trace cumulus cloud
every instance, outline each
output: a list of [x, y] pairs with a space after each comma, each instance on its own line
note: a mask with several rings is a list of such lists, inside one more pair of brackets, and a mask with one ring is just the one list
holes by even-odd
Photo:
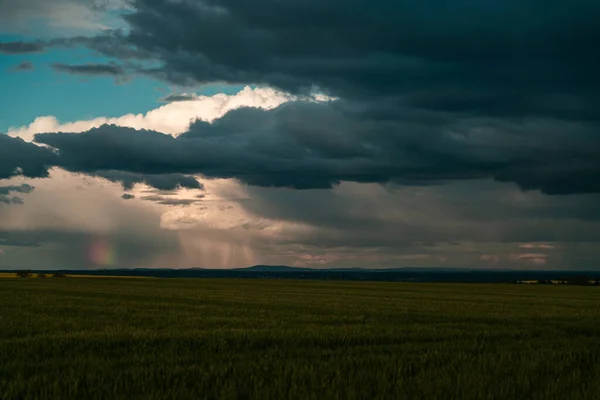
[[[519, 115], [531, 113], [589, 116], [597, 109], [598, 97], [586, 88], [599, 83], [595, 68], [594, 49], [599, 39], [596, 21], [600, 13], [600, 7], [585, 0], [575, 1], [567, 11], [558, 0], [523, 7], [518, 0], [505, 1], [501, 9], [493, 4], [466, 0], [450, 3], [438, 0], [424, 5], [413, 3], [391, 4], [385, 0], [345, 2], [334, 0], [325, 5], [321, 1], [281, 2], [266, 0], [252, 2], [202, 1], [157, 2], [152, 0], [134, 0], [132, 4], [132, 12], [123, 17], [129, 29], [126, 34], [107, 34], [96, 37], [89, 45], [109, 56], [129, 59], [133, 53], [155, 61], [161, 65], [146, 71], [156, 77], [175, 83], [205, 82], [256, 83], [277, 87], [294, 92], [317, 86], [342, 97], [402, 95], [401, 102], [431, 109]], [[103, 40], [111, 45], [102, 47]]]
[[[570, 122], [543, 119], [525, 120], [442, 117], [432, 112], [413, 113], [410, 109], [399, 109], [395, 117], [384, 120], [369, 118], [372, 109], [359, 109], [360, 104], [338, 101], [332, 102], [292, 101], [272, 109], [236, 108], [210, 124], [199, 120], [191, 124], [186, 132], [175, 137], [152, 130], [139, 130], [111, 125], [104, 125], [76, 135], [62, 132], [35, 134], [35, 140], [55, 150], [5, 137], [16, 150], [5, 161], [5, 177], [28, 164], [29, 176], [40, 176], [48, 166], [59, 166], [74, 172], [105, 174], [137, 175], [198, 174], [213, 178], [234, 178], [251, 185], [290, 187], [301, 189], [330, 188], [343, 181], [425, 185], [445, 183], [455, 180], [488, 179], [517, 183], [524, 190], [538, 189], [548, 194], [599, 193], [600, 185], [596, 177], [600, 172], [600, 138], [592, 127]], [[10, 131], [9, 136], [26, 136], [44, 127], [44, 120], [38, 120], [29, 127]], [[65, 126], [75, 131], [101, 121], [88, 121]], [[138, 120], [143, 124], [151, 120], [150, 113]], [[131, 121], [127, 116], [116, 120], [124, 125]], [[149, 182], [149, 178], [137, 177], [137, 181]]]
[[[127, 115], [117, 118], [99, 118], [92, 120], [61, 124], [53, 117], [39, 117], [29, 126], [9, 129], [8, 136], [0, 138], [14, 147], [19, 145], [20, 151], [14, 152], [4, 160], [6, 164], [4, 178], [20, 172], [19, 168], [34, 163], [36, 154], [41, 159], [37, 164], [43, 170], [36, 173], [31, 173], [27, 176], [41, 176], [51, 165], [60, 165], [52, 160], [57, 160], [57, 154], [48, 149], [23, 142], [21, 139], [32, 140], [35, 133], [42, 132], [81, 132], [107, 123], [138, 128], [150, 127], [174, 135], [184, 132], [193, 120], [213, 121], [233, 109], [241, 107], [253, 107], [271, 109], [285, 102], [299, 98], [268, 88], [253, 88], [247, 87], [234, 95], [219, 94], [212, 96], [196, 96], [194, 100], [166, 105], [142, 115]], [[114, 168], [94, 170], [94, 175], [117, 182], [121, 182], [126, 189], [130, 189], [135, 183], [146, 183], [161, 190], [170, 190], [180, 187], [200, 189], [201, 185], [196, 179], [176, 173], [164, 173], [157, 171], [150, 171], [143, 173], [128, 171], [118, 171]], [[316, 97], [304, 98], [303, 101], [316, 101]], [[328, 99], [321, 97], [317, 98], [322, 101]], [[3, 150], [10, 151], [7, 145]], [[80, 172], [91, 172], [81, 169]], [[10, 137], [16, 138], [11, 142]], [[2, 165], [0, 161], [0, 174]]]
[[57, 164], [57, 155], [50, 150], [25, 141], [20, 138], [14, 138], [0, 133], [0, 179], [9, 178], [17, 174], [29, 177], [48, 177], [48, 168]]
[[600, 171], [600, 138], [593, 129], [572, 123], [545, 120], [533, 121], [441, 118], [428, 112], [418, 113], [399, 109], [395, 119], [376, 120], [367, 117], [372, 110], [357, 111], [354, 104], [338, 101], [325, 103], [294, 101], [270, 110], [242, 108], [231, 111], [212, 123], [198, 121], [192, 124], [187, 132], [177, 137], [157, 132], [106, 125], [75, 135], [67, 133], [35, 134], [35, 141], [56, 149], [59, 155], [58, 165], [71, 171], [91, 173], [103, 170], [116, 170], [139, 174], [199, 174], [214, 178], [236, 178], [250, 185], [292, 187], [300, 189], [330, 188], [344, 181], [418, 185], [439, 184], [455, 180], [492, 179], [516, 183], [525, 190], [538, 189], [549, 194], [593, 193], [600, 192], [600, 184], [596, 178]]
[[[137, 67], [139, 71], [173, 83], [263, 83], [298, 94], [317, 89], [340, 98], [336, 104], [305, 105], [297, 102], [265, 112], [233, 111], [216, 124], [195, 123], [183, 136], [188, 140], [168, 140], [155, 132], [174, 134], [185, 132], [190, 121], [174, 110], [190, 110], [190, 105], [208, 101], [185, 94], [171, 97], [177, 100], [145, 115], [80, 122], [65, 129], [79, 132], [98, 127], [82, 137], [39, 135], [39, 141], [60, 149], [62, 167], [87, 172], [116, 167], [101, 155], [116, 151], [126, 158], [134, 145], [139, 151], [130, 157], [146, 164], [122, 166], [125, 173], [197, 173], [213, 177], [233, 177], [252, 185], [328, 188], [342, 181], [421, 184], [487, 178], [516, 183], [524, 190], [539, 190], [549, 194], [598, 193], [600, 164], [597, 110], [600, 99], [593, 88], [600, 85], [587, 44], [596, 43], [595, 16], [600, 15], [600, 8], [580, 0], [566, 12], [556, 3], [524, 8], [510, 0], [501, 11], [503, 24], [498, 25], [498, 8], [465, 0], [450, 6], [440, 1], [427, 8], [418, 5], [356, 2], [351, 5], [310, 1], [285, 3], [263, 0], [250, 5], [245, 2], [162, 2], [134, 0], [131, 12], [123, 17], [129, 26], [127, 32], [110, 32], [90, 38], [70, 39], [121, 60], [142, 59], [159, 66]], [[92, 162], [77, 158], [73, 150], [94, 142], [101, 150]], [[55, 132], [58, 126], [45, 130], [29, 127], [11, 131], [12, 136], [30, 136], [32, 132]], [[557, 18], [567, 27], [577, 27], [557, 41]], [[101, 125], [110, 124], [149, 130], [142, 135]], [[102, 140], [119, 136], [120, 149], [106, 147]], [[153, 121], [153, 116], [177, 116], [177, 123]], [[164, 145], [164, 152], [147, 153], [147, 146]], [[59, 125], [55, 120], [39, 120], [37, 125]], [[213, 118], [221, 117], [229, 108], [211, 114]], [[294, 98], [282, 93], [285, 98], [273, 107]], [[203, 156], [192, 161], [192, 150]], [[535, 16], [535, 26], [528, 22]]]
[[225, 115], [228, 111], [242, 107], [253, 107], [270, 109], [297, 98], [286, 93], [269, 88], [254, 88], [246, 87], [236, 94], [230, 95], [222, 93], [210, 96], [195, 96], [192, 101], [172, 102], [143, 114], [128, 114], [120, 117], [112, 118], [100, 117], [95, 119], [62, 123], [52, 116], [39, 117], [28, 126], [9, 128], [8, 136], [22, 138], [28, 141], [33, 140], [33, 135], [37, 133], [54, 132], [82, 132], [107, 124], [138, 129], [146, 129], [174, 135], [179, 135], [187, 130], [191, 122], [198, 120], [210, 122]]

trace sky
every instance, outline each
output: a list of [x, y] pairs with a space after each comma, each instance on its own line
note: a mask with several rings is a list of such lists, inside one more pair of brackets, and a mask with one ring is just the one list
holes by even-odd
[[0, 0], [0, 268], [67, 269], [108, 268], [237, 268], [261, 263], [319, 268], [357, 267], [380, 268], [414, 267], [488, 269], [598, 270], [600, 263], [600, 73], [600, 2], [589, 0], [557, 1], [517, 0], [487, 1], [289, 0]]

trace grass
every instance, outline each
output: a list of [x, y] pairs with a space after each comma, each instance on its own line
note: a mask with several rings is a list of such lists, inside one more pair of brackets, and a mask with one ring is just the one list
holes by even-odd
[[264, 280], [88, 279], [6, 279], [0, 281], [0, 399], [285, 399], [600, 399], [600, 288], [541, 285], [482, 285]]
[[104, 278], [113, 279], [151, 279], [150, 277], [142, 276], [133, 276], [101, 275], [92, 275], [72, 274], [67, 274], [66, 277], [88, 279], [86, 278], [95, 279], [100, 279]]

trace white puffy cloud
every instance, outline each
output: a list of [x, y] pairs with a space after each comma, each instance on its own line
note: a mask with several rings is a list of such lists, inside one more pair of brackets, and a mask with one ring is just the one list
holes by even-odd
[[[55, 116], [42, 116], [37, 118], [30, 124], [26, 126], [9, 128], [8, 134], [13, 137], [18, 137], [31, 142], [35, 133], [51, 133], [60, 132], [79, 133], [106, 124], [110, 124], [137, 129], [145, 129], [170, 134], [175, 136], [184, 132], [192, 121], [198, 119], [209, 122], [221, 117], [229, 111], [242, 107], [254, 107], [266, 109], [271, 109], [289, 101], [297, 100], [298, 97], [270, 88], [252, 88], [247, 86], [236, 94], [230, 95], [221, 93], [210, 96], [193, 96], [193, 100], [172, 102], [152, 110], [144, 114], [128, 114], [115, 118], [99, 117], [93, 119], [61, 123]], [[315, 95], [311, 100], [318, 101], [330, 100], [322, 95]]]

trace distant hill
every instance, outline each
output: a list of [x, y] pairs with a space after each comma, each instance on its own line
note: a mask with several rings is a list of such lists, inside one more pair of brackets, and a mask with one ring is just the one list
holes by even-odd
[[[376, 269], [370, 268], [354, 267], [320, 268], [296, 267], [284, 265], [253, 265], [255, 266], [228, 269], [234, 271], [263, 272], [300, 272], [304, 271], [323, 272], [356, 272], [367, 272], [371, 273], [378, 272], [425, 272], [429, 271], [438, 273], [441, 272], [468, 272], [468, 269], [442, 267], [434, 268], [409, 267], [395, 268], [382, 268]], [[209, 268], [203, 270], [214, 270]]]
[[[198, 268], [176, 269], [148, 269], [144, 268], [126, 269], [78, 270], [61, 270], [60, 272], [71, 274], [99, 276], [138, 276], [168, 278], [227, 278], [286, 279], [346, 280], [351, 281], [383, 281], [406, 282], [471, 282], [487, 283], [550, 280], [564, 280], [570, 276], [583, 276], [600, 277], [600, 271], [550, 271], [532, 270], [528, 271], [463, 269], [457, 268], [420, 268], [416, 267], [385, 269], [349, 268], [305, 268], [280, 265], [256, 265], [246, 268], [224, 269], [208, 269]], [[55, 271], [40, 271], [32, 270], [36, 272], [52, 273]], [[15, 272], [7, 270], [1, 272]]]
[[269, 265], [257, 265], [243, 268], [235, 268], [231, 270], [237, 271], [260, 272], [291, 272], [310, 271], [314, 271], [314, 269], [308, 268], [296, 267], [281, 265], [277, 265], [273, 266]]

